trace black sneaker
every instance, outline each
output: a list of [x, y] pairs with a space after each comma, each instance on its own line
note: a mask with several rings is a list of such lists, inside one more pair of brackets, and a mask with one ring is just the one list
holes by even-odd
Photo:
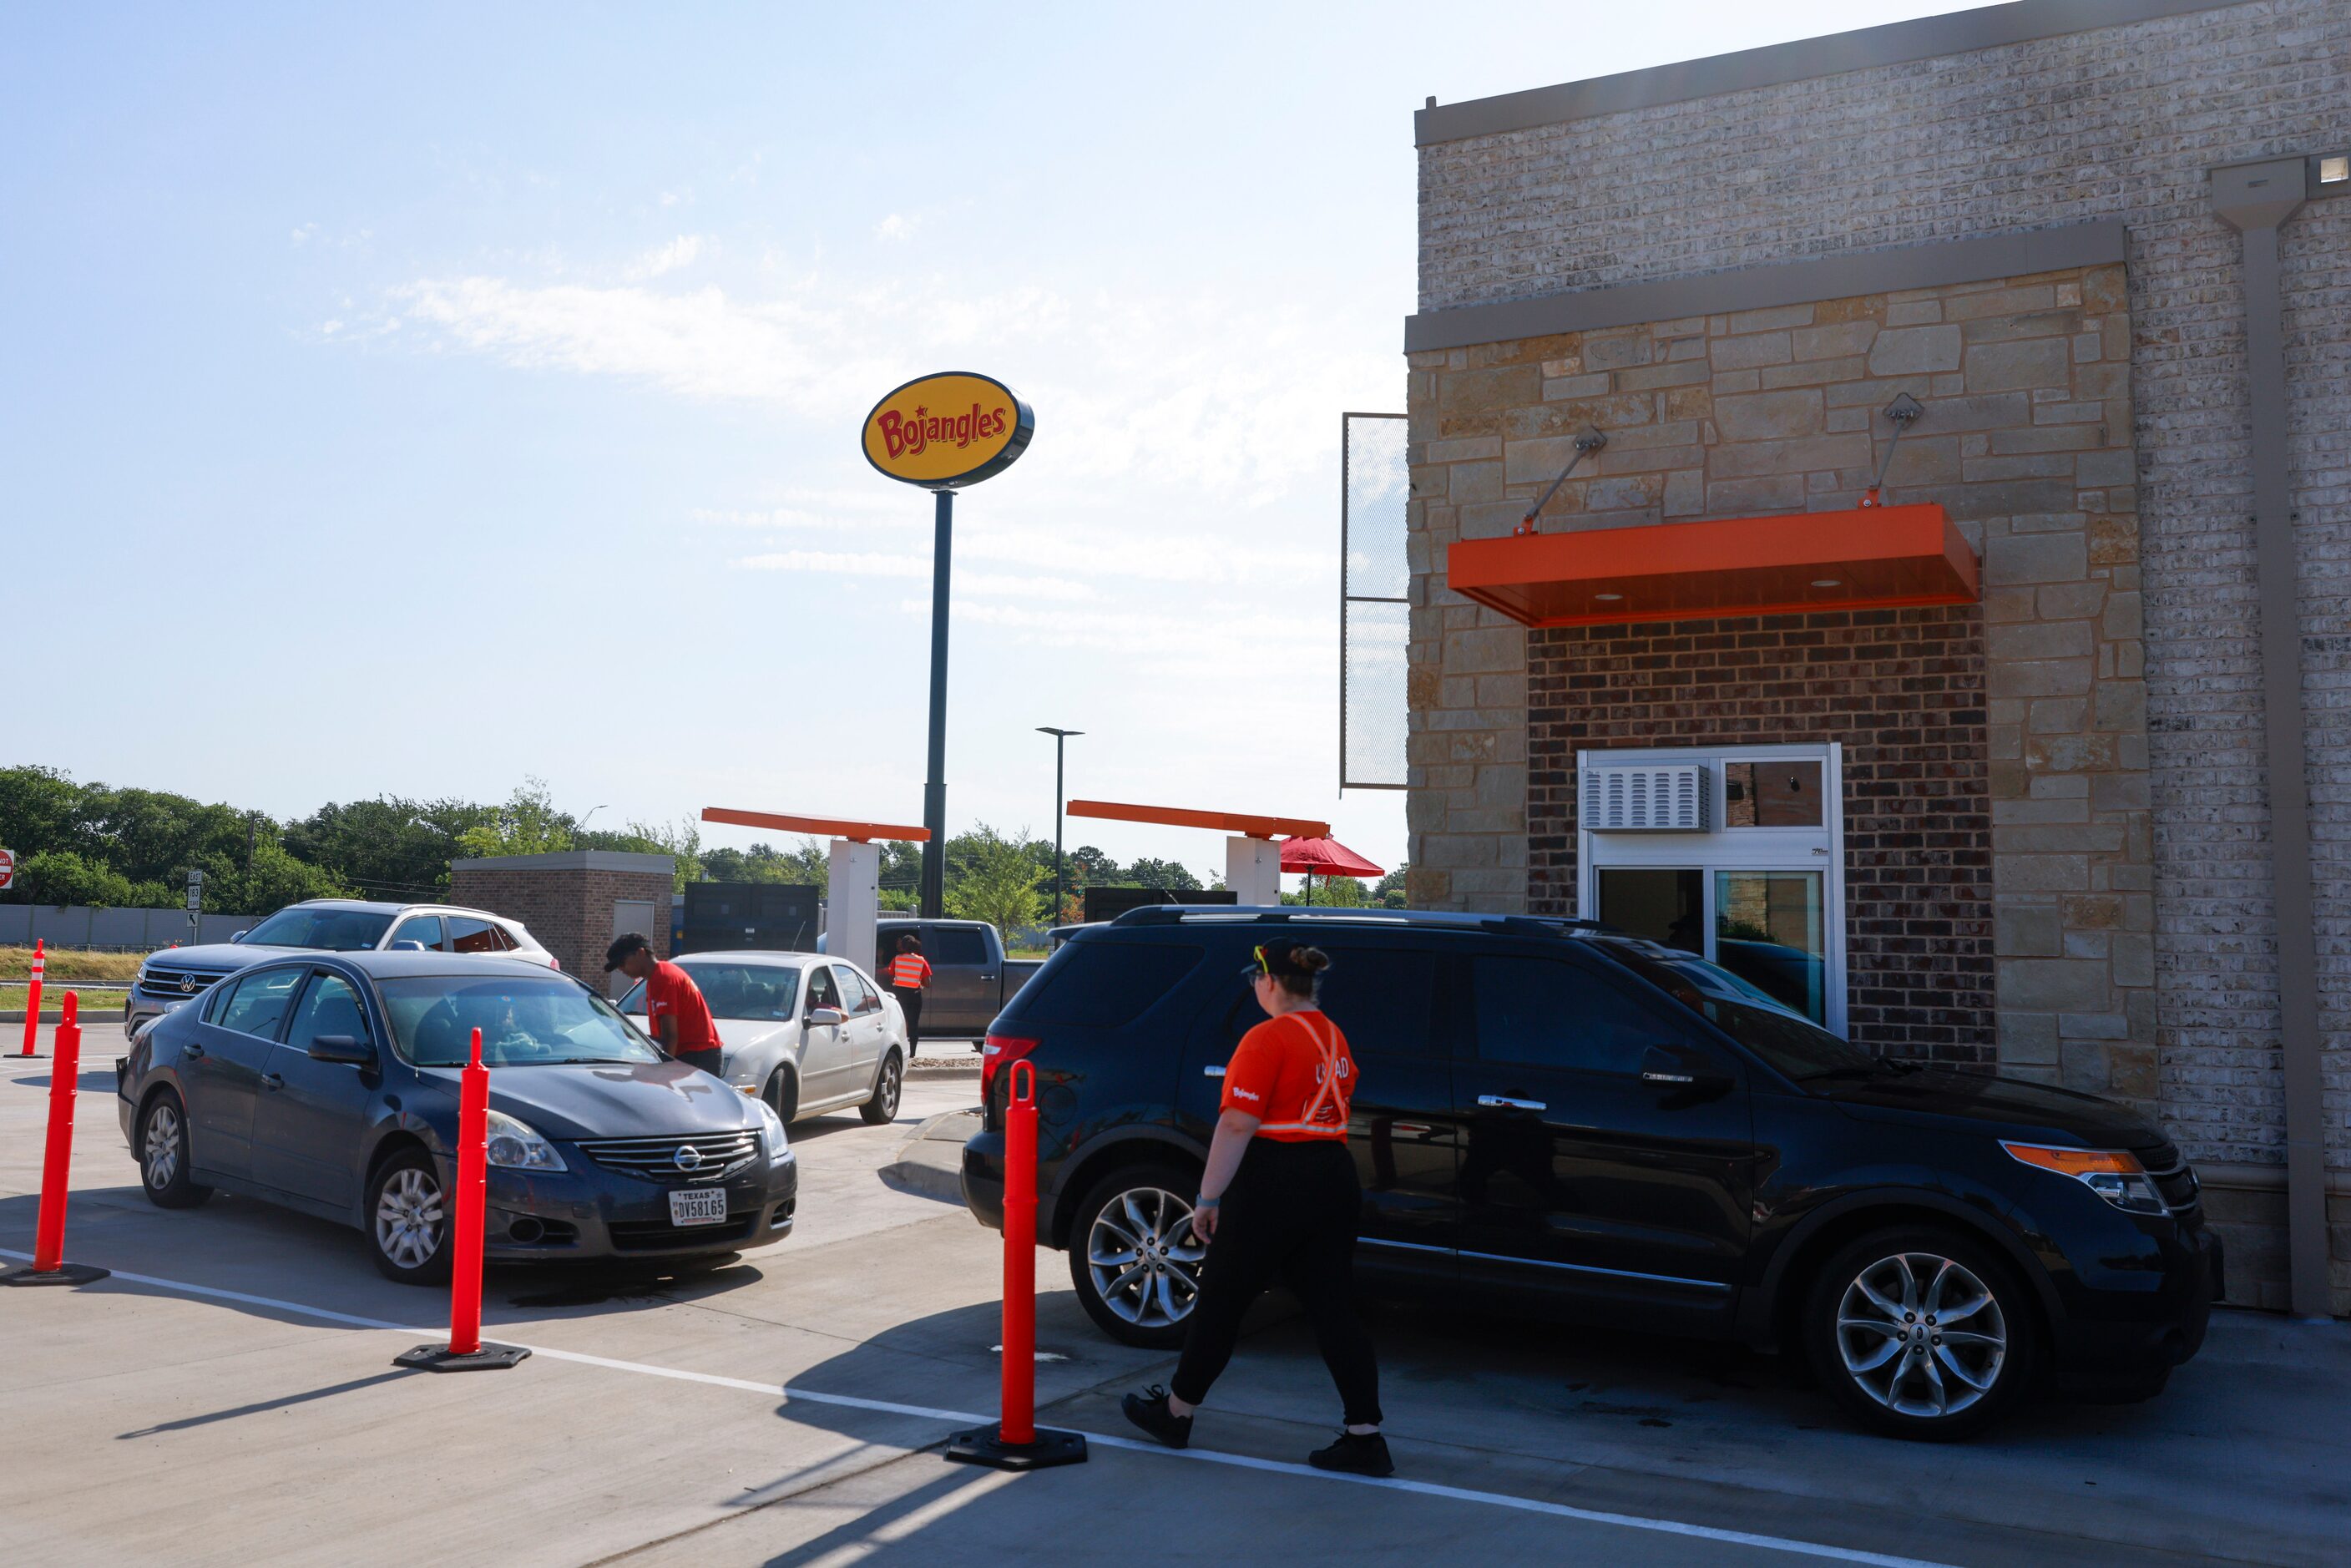
[[1122, 1410], [1132, 1423], [1168, 1447], [1178, 1449], [1187, 1448], [1193, 1422], [1192, 1417], [1176, 1416], [1169, 1406], [1165, 1388], [1153, 1385], [1142, 1395], [1129, 1393], [1123, 1399]]
[[1382, 1434], [1352, 1434], [1342, 1431], [1335, 1443], [1309, 1454], [1309, 1462], [1317, 1469], [1380, 1478], [1393, 1475], [1395, 1467]]

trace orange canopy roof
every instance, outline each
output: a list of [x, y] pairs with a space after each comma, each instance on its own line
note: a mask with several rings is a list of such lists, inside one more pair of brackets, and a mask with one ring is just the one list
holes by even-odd
[[1458, 541], [1448, 549], [1448, 583], [1455, 591], [1530, 626], [1564, 626], [1743, 615], [1975, 602], [1980, 596], [1979, 558], [1938, 504], [1922, 504], [1645, 527], [1625, 527]]
[[926, 827], [899, 826], [710, 807], [702, 812], [703, 821], [764, 828], [778, 831], [850, 840], [862, 842], [873, 841], [927, 841], [931, 836]]
[[1326, 822], [1267, 816], [1085, 800], [1070, 800], [1065, 808], [1069, 815], [1207, 829], [1261, 839], [1282, 837], [1327, 838], [1330, 829]]

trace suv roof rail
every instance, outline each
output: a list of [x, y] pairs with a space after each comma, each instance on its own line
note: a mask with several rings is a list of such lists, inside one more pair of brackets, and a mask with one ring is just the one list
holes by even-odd
[[1344, 922], [1490, 930], [1522, 936], [1558, 936], [1577, 930], [1604, 931], [1614, 929], [1598, 921], [1517, 915], [1486, 915], [1462, 912], [1391, 909], [1375, 906], [1252, 906], [1224, 904], [1178, 904], [1143, 905], [1120, 914], [1108, 923], [1114, 926], [1179, 925], [1188, 920], [1240, 923]]

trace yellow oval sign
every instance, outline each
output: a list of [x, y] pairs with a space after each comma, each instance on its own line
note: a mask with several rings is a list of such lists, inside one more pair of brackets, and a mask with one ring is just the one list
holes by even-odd
[[966, 371], [926, 376], [897, 387], [876, 404], [863, 423], [863, 453], [874, 467], [893, 479], [935, 489], [958, 488], [989, 477], [1009, 465], [1027, 446], [1034, 431], [1033, 411], [1007, 386], [992, 378]]

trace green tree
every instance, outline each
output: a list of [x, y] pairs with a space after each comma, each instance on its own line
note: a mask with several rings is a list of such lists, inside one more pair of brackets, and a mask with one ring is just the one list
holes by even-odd
[[971, 831], [949, 840], [946, 912], [954, 917], [986, 921], [1006, 934], [1036, 925], [1043, 912], [1044, 898], [1039, 894], [1040, 869], [1029, 848], [1033, 841], [1025, 831], [1008, 837], [981, 823]]
[[423, 802], [384, 796], [376, 800], [329, 804], [285, 826], [282, 841], [288, 854], [327, 870], [361, 895], [383, 899], [431, 901], [447, 897], [450, 861], [460, 856], [459, 838], [469, 829], [495, 821], [496, 808], [452, 800]]
[[558, 852], [573, 848], [575, 836], [572, 818], [555, 808], [545, 779], [528, 776], [490, 819], [472, 826], [458, 836], [460, 854], [467, 858]]
[[78, 904], [107, 908], [167, 908], [178, 902], [162, 883], [134, 883], [119, 872], [102, 862], [92, 862], [70, 850], [45, 850], [27, 856], [19, 862], [17, 881], [29, 903], [50, 904]]
[[1194, 874], [1179, 862], [1151, 858], [1143, 858], [1133, 862], [1121, 880], [1122, 884], [1184, 891], [1197, 891], [1201, 885]]
[[59, 770], [34, 765], [0, 768], [0, 841], [24, 862], [45, 852], [70, 852], [80, 848], [78, 832], [83, 818], [84, 789]]
[[1408, 907], [1406, 886], [1408, 866], [1401, 864], [1378, 881], [1372, 891], [1372, 902], [1379, 907], [1400, 909]]
[[574, 831], [577, 847], [641, 853], [670, 854], [674, 862], [674, 892], [682, 892], [687, 883], [703, 879], [703, 862], [698, 824], [691, 819], [683, 819], [674, 826], [631, 821], [622, 831]]

